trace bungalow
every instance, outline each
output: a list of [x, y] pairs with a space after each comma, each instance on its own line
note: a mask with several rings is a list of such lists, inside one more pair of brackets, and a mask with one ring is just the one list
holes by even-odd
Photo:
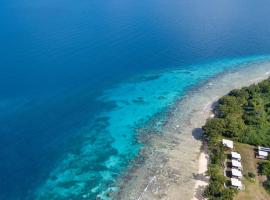
[[232, 160], [232, 167], [236, 168], [240, 170], [242, 170], [242, 167], [241, 162], [240, 162], [237, 160]]
[[231, 178], [231, 184], [234, 188], [235, 187], [240, 190], [242, 189], [242, 185], [241, 181], [235, 178]]
[[258, 151], [262, 151], [270, 153], [270, 148], [266, 147], [264, 147], [258, 146]]
[[241, 159], [241, 155], [239, 153], [235, 152], [231, 152], [231, 155], [232, 159], [235, 159], [240, 161]]
[[223, 139], [222, 142], [223, 146], [227, 147], [228, 148], [233, 149], [233, 141], [225, 139]]
[[232, 177], [241, 178], [242, 178], [242, 172], [240, 170], [232, 168], [231, 170], [232, 174]]
[[268, 152], [263, 151], [259, 150], [258, 153], [257, 157], [261, 159], [267, 159], [268, 155]]

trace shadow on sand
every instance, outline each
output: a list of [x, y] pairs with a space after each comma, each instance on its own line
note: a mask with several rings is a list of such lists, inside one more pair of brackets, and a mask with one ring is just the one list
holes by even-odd
[[195, 128], [196, 129], [193, 129], [192, 133], [193, 139], [194, 137], [197, 141], [198, 140], [202, 141], [203, 137], [203, 132], [202, 128]]

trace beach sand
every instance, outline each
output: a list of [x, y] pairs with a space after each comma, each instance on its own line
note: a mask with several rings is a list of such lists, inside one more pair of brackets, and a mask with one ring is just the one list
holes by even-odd
[[190, 92], [174, 106], [168, 117], [168, 121], [163, 129], [163, 134], [147, 134], [147, 144], [140, 154], [144, 157], [144, 162], [130, 170], [127, 174], [128, 178], [124, 178], [119, 184], [120, 190], [115, 199], [132, 200], [154, 200], [158, 199], [165, 200], [175, 200], [202, 199], [200, 196], [204, 187], [207, 183], [207, 177], [203, 176], [207, 168], [207, 152], [201, 141], [202, 132], [201, 128], [212, 113], [212, 106], [218, 99], [226, 94], [233, 89], [240, 88], [262, 80], [268, 78], [270, 71], [270, 63], [258, 63], [250, 63], [246, 66], [238, 70], [225, 73], [213, 78]]
[[203, 197], [203, 193], [205, 189], [206, 186], [208, 185], [209, 177], [206, 176], [206, 174], [208, 163], [209, 157], [207, 153], [207, 146], [205, 145], [203, 145], [203, 149], [201, 153], [200, 152], [199, 161], [199, 166], [197, 179], [195, 183], [195, 187], [192, 200], [200, 200], [204, 199]]

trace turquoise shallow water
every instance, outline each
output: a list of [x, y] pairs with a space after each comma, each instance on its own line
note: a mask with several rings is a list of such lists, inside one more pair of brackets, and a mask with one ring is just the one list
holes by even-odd
[[267, 59], [267, 57], [249, 55], [270, 55], [270, 29], [269, 10], [270, 2], [266, 0], [257, 1], [249, 0], [180, 0], [147, 0], [143, 1], [127, 0], [80, 0], [1, 0], [0, 5], [0, 170], [0, 200], [33, 200], [35, 195], [42, 199], [93, 199], [115, 185], [115, 181], [145, 144], [138, 144], [137, 128], [143, 127], [151, 121], [151, 127], [159, 131], [166, 118], [166, 110], [193, 87], [196, 87], [208, 78], [225, 70], [240, 67], [251, 61]]
[[[94, 199], [97, 195], [103, 199], [107, 199], [107, 194], [113, 191], [117, 191], [116, 179], [125, 169], [129, 162], [137, 156], [139, 151], [145, 144], [137, 143], [137, 128], [143, 127], [150, 119], [165, 111], [173, 105], [175, 101], [181, 99], [189, 89], [210, 78], [227, 70], [232, 70], [247, 66], [255, 62], [270, 61], [270, 56], [255, 56], [242, 58], [222, 60], [214, 62], [191, 66], [186, 70], [171, 70], [139, 76], [133, 80], [119, 84], [109, 90], [104, 91], [103, 95], [97, 100], [114, 105], [112, 109], [99, 114], [96, 119], [94, 126], [86, 127], [83, 131], [81, 141], [76, 148], [76, 152], [67, 153], [50, 175], [49, 179], [40, 187], [37, 193], [39, 199]], [[153, 125], [155, 130], [165, 122], [161, 119]], [[166, 117], [162, 119], [166, 120]]]

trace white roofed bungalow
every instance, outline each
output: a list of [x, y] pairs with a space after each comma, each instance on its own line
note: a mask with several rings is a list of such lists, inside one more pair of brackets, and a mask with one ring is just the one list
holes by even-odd
[[241, 162], [240, 162], [237, 160], [232, 160], [232, 167], [234, 168], [238, 168], [236, 169], [242, 170], [242, 166]]
[[258, 150], [261, 151], [267, 152], [270, 153], [270, 148], [268, 147], [266, 147], [258, 146]]
[[223, 146], [227, 147], [231, 149], [233, 149], [233, 141], [225, 139], [223, 139], [222, 142]]
[[241, 155], [239, 153], [235, 152], [231, 152], [232, 159], [235, 159], [240, 161], [241, 159]]
[[258, 152], [258, 156], [257, 157], [261, 159], [266, 159], [267, 158], [269, 153], [264, 151], [259, 150]]
[[238, 178], [242, 178], [242, 172], [240, 170], [232, 168], [231, 173], [232, 171], [232, 176]]
[[235, 178], [231, 178], [231, 184], [234, 188], [235, 187], [240, 190], [242, 189], [242, 185], [241, 181]]

